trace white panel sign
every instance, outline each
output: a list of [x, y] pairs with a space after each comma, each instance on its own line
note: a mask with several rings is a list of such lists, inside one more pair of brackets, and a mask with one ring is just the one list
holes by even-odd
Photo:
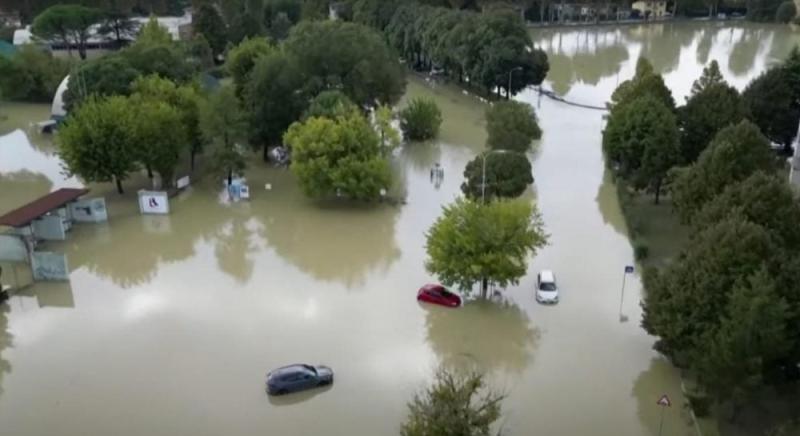
[[24, 262], [28, 260], [27, 248], [25, 243], [21, 237], [13, 235], [0, 235], [0, 261], [15, 262]]
[[39, 239], [50, 240], [66, 240], [66, 229], [63, 218], [57, 214], [53, 215], [44, 216], [32, 222], [35, 237]]
[[42, 280], [46, 281], [57, 280], [69, 280], [69, 271], [67, 263], [66, 255], [58, 253], [48, 252], [35, 252], [31, 254], [32, 269], [34, 280]]
[[185, 188], [189, 186], [190, 182], [190, 178], [188, 175], [178, 179], [176, 183], [176, 188], [180, 190]]
[[77, 222], [104, 222], [108, 220], [107, 210], [104, 198], [95, 198], [93, 199], [81, 200], [70, 204], [70, 210], [73, 220]]
[[166, 192], [160, 191], [146, 191], [142, 190], [138, 192], [140, 209], [141, 213], [146, 214], [169, 214], [169, 200]]

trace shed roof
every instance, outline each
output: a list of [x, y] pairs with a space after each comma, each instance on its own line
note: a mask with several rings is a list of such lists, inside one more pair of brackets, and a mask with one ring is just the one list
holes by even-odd
[[89, 192], [89, 189], [65, 188], [61, 188], [35, 200], [0, 217], [0, 225], [4, 225], [14, 227], [19, 227], [23, 226], [53, 210], [57, 209]]

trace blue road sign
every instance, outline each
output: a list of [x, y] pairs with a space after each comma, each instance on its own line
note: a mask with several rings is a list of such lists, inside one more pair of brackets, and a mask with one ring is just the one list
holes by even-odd
[[634, 273], [634, 266], [633, 266], [627, 265], [629, 266], [625, 266], [625, 273]]

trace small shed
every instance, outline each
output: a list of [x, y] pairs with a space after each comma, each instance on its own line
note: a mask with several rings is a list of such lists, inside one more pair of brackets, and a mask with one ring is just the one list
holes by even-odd
[[61, 188], [7, 213], [0, 217], [0, 225], [12, 227], [14, 233], [20, 236], [31, 238], [34, 242], [38, 239], [44, 239], [61, 240], [65, 239], [65, 234], [71, 227], [75, 209], [67, 206], [71, 203], [75, 203], [78, 198], [88, 193], [88, 189]]

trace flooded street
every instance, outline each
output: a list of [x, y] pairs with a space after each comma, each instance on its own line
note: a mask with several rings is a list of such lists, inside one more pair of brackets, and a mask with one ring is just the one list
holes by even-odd
[[[290, 172], [254, 163], [247, 172], [253, 200], [230, 205], [219, 200], [220, 184], [207, 178], [171, 202], [170, 216], [139, 216], [136, 202], [137, 181], [128, 182], [122, 198], [109, 185], [91, 186], [94, 195], [106, 195], [111, 220], [105, 225], [77, 225], [63, 243], [47, 243], [46, 249], [67, 254], [71, 273], [69, 283], [37, 284], [15, 294], [0, 314], [0, 434], [17, 436], [64, 435], [395, 435], [406, 413], [406, 402], [426, 384], [437, 364], [475, 365], [489, 372], [493, 385], [508, 392], [501, 421], [508, 435], [657, 435], [659, 419], [658, 397], [669, 394], [674, 406], [665, 413], [663, 436], [694, 435], [682, 405], [679, 374], [651, 349], [654, 340], [639, 327], [641, 288], [638, 274], [628, 277], [622, 311], [629, 321], [619, 322], [623, 268], [634, 260], [613, 185], [605, 177], [601, 152], [602, 112], [565, 105], [530, 90], [517, 97], [535, 106], [545, 135], [532, 158], [536, 187], [525, 197], [537, 201], [551, 242], [530, 263], [528, 274], [519, 284], [504, 291], [502, 301], [468, 303], [458, 311], [419, 305], [414, 298], [419, 285], [435, 280], [424, 271], [424, 234], [446, 205], [459, 194], [463, 168], [485, 145], [484, 102], [455, 88], [409, 78], [408, 96], [433, 95], [443, 112], [444, 122], [437, 143], [405, 145], [396, 158], [398, 178], [408, 204], [367, 206], [323, 204], [304, 199]], [[681, 103], [706, 62], [716, 58], [727, 80], [740, 89], [767, 65], [784, 57], [798, 40], [789, 27], [743, 24], [686, 23], [667, 25], [536, 30], [533, 39], [549, 54], [551, 69], [544, 86], [571, 101], [602, 106], [618, 83], [632, 77], [637, 57], [646, 55]], [[0, 214], [61, 186], [80, 186], [80, 181], [65, 176], [47, 138], [25, 133], [28, 124], [48, 117], [48, 106], [2, 104], [0, 111], [9, 116], [0, 126]], [[263, 377], [269, 369], [293, 362], [323, 363], [337, 371], [332, 388], [278, 398], [266, 397]], [[551, 307], [537, 305], [532, 294], [537, 270], [553, 269], [561, 284], [561, 303]], [[430, 183], [429, 170], [438, 161], [446, 171], [439, 188]]]

